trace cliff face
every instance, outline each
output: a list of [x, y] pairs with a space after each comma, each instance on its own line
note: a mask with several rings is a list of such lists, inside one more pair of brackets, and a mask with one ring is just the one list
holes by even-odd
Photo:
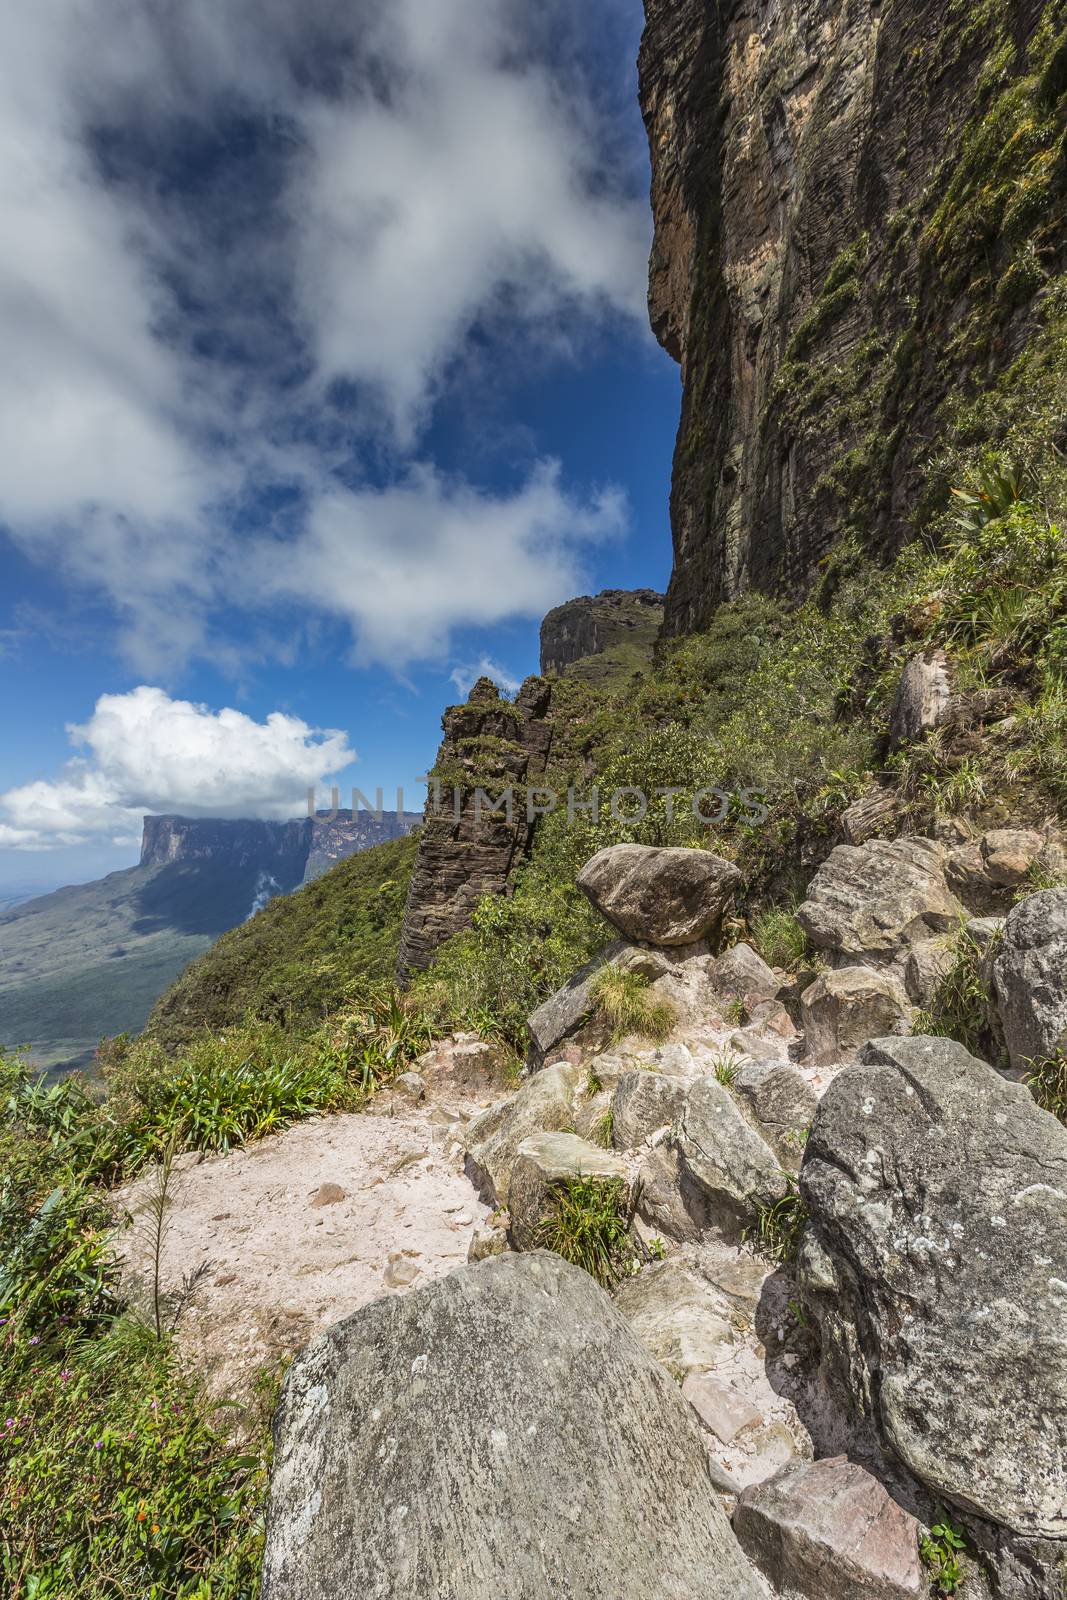
[[[444, 736], [433, 771], [416, 861], [407, 899], [398, 960], [399, 978], [427, 967], [437, 947], [468, 924], [481, 896], [505, 891], [509, 871], [529, 846], [532, 829], [526, 818], [527, 790], [544, 774], [552, 743], [551, 686], [538, 678], [527, 679], [514, 704], [504, 701], [492, 681], [484, 677], [473, 686], [467, 703], [449, 708], [443, 719]], [[513, 796], [512, 816], [493, 811], [477, 794], [480, 788], [490, 801], [509, 788]]]
[[540, 667], [542, 676], [561, 676], [576, 662], [607, 653], [637, 651], [650, 658], [663, 621], [664, 596], [648, 589], [631, 591], [607, 589], [594, 597], [579, 597], [550, 611], [543, 621], [540, 636]]
[[397, 814], [385, 811], [380, 821], [372, 813], [340, 811], [282, 822], [147, 816], [144, 820], [141, 866], [160, 866], [193, 861], [211, 861], [228, 868], [251, 870], [274, 882], [276, 892], [287, 892], [317, 877], [336, 862], [369, 847], [401, 836], [418, 825], [422, 817], [413, 813]]
[[924, 479], [924, 457], [957, 424], [959, 403], [1008, 368], [1041, 320], [1043, 288], [1063, 261], [1062, 58], [1056, 66], [1056, 32], [1064, 27], [1064, 5], [1000, 0], [978, 7], [947, 0], [645, 0], [647, 25], [640, 58], [641, 96], [652, 156], [655, 240], [650, 269], [650, 318], [661, 343], [683, 366], [683, 405], [671, 494], [675, 563], [665, 629], [676, 634], [703, 625], [718, 602], [753, 588], [801, 593], [833, 541], [850, 532], [867, 548], [893, 548], [906, 538]]

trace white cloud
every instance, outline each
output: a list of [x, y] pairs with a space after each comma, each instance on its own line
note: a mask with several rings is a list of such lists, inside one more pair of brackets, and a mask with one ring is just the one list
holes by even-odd
[[466, 699], [476, 681], [484, 677], [491, 679], [505, 694], [514, 695], [522, 684], [488, 656], [483, 654], [477, 663], [457, 666], [448, 676], [461, 698]]
[[[231, 582], [242, 561], [232, 508], [261, 484], [289, 481], [301, 490], [307, 523], [296, 527], [297, 572], [276, 593], [354, 620], [363, 659], [390, 653], [404, 636], [440, 647], [452, 625], [501, 617], [527, 592], [526, 612], [563, 598], [580, 562], [554, 514], [542, 534], [529, 485], [509, 496], [441, 486], [419, 462], [421, 429], [476, 329], [552, 349], [609, 320], [642, 326], [648, 207], [630, 193], [632, 173], [578, 75], [547, 56], [533, 33], [553, 31], [514, 0], [266, 0], [185, 0], [179, 8], [146, 0], [10, 0], [0, 63], [0, 219], [0, 326], [6, 373], [0, 400], [0, 524], [25, 552], [112, 605], [127, 655], [145, 672], [165, 671], [202, 649], [233, 647], [233, 617], [245, 594]], [[271, 165], [264, 206], [227, 194], [191, 201], [166, 165], [193, 131], [208, 140], [236, 116], [248, 119]], [[476, 582], [452, 512], [466, 499], [494, 548]], [[342, 461], [352, 482], [353, 454], [393, 488], [351, 492], [333, 476]], [[323, 559], [340, 549], [350, 576], [339, 604], [324, 578]], [[407, 540], [373, 539], [367, 515], [377, 505]], [[131, 170], [104, 175], [101, 150], [131, 153]], [[368, 575], [388, 616], [351, 592]], [[353, 385], [353, 408], [337, 410], [335, 380]], [[231, 352], [224, 361], [204, 353], [214, 342]], [[524, 583], [507, 565], [517, 554]]]
[[202, 816], [287, 818], [301, 812], [308, 788], [334, 777], [356, 757], [342, 731], [314, 729], [300, 719], [274, 711], [262, 724], [233, 709], [217, 710], [171, 698], [160, 688], [141, 686], [126, 694], [101, 696], [88, 723], [67, 727], [73, 745], [87, 753], [71, 759], [60, 778], [29, 783], [0, 795], [0, 846], [32, 850], [106, 839], [124, 843], [138, 837], [145, 812]]
[[626, 523], [625, 501], [610, 489], [583, 503], [562, 489], [558, 464], [546, 461], [514, 494], [495, 496], [443, 477], [426, 465], [414, 469], [403, 483], [383, 491], [335, 491], [315, 503], [306, 535], [292, 544], [261, 544], [246, 569], [246, 582], [257, 581], [263, 597], [294, 599], [340, 616], [351, 625], [357, 662], [379, 661], [399, 670], [412, 661], [435, 659], [447, 653], [449, 630], [462, 623], [490, 626], [511, 615], [540, 616], [562, 597], [578, 591], [583, 583], [582, 560], [589, 543], [619, 535]]

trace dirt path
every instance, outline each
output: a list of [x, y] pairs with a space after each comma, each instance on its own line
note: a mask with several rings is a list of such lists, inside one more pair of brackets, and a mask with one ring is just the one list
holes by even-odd
[[[195, 1275], [197, 1286], [178, 1323], [179, 1344], [215, 1395], [245, 1397], [255, 1373], [281, 1355], [292, 1353], [318, 1332], [384, 1293], [399, 1293], [445, 1274], [466, 1261], [471, 1236], [489, 1213], [464, 1175], [451, 1132], [419, 1109], [392, 1116], [363, 1114], [314, 1119], [227, 1156], [179, 1158], [171, 1181], [161, 1275], [163, 1292], [171, 1303], [181, 1294], [183, 1279]], [[115, 1196], [132, 1217], [132, 1225], [117, 1237], [136, 1300], [147, 1304], [151, 1279], [151, 1224], [144, 1211], [154, 1180], [151, 1174]]]

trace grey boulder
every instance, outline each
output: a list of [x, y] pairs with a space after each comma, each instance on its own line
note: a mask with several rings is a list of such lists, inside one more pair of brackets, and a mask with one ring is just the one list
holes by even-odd
[[612, 1139], [616, 1148], [622, 1150], [637, 1148], [661, 1128], [674, 1122], [684, 1105], [688, 1086], [684, 1080], [648, 1071], [637, 1071], [626, 1074], [619, 1082], [612, 1101]]
[[830, 952], [841, 964], [902, 965], [911, 946], [957, 927], [966, 913], [944, 877], [947, 852], [943, 845], [928, 839], [907, 837], [890, 841], [874, 839], [861, 846], [839, 845], [833, 850], [810, 884], [807, 897], [796, 916], [816, 947]]
[[936, 1504], [948, 1501], [1025, 1538], [1061, 1540], [1067, 1535], [1067, 1129], [1036, 1106], [1029, 1093], [948, 1039], [912, 1038], [873, 1041], [860, 1064], [837, 1075], [822, 1098], [806, 1148], [799, 1186], [810, 1216], [799, 1262], [802, 1293], [820, 1328], [824, 1378], [858, 1421], [927, 1489]]
[[1041, 891], [1020, 902], [1008, 916], [993, 965], [996, 1000], [1003, 1036], [1013, 1067], [1025, 1070], [1031, 1061], [1047, 1060], [1067, 1049], [1067, 889]]
[[741, 875], [737, 867], [706, 850], [621, 844], [599, 851], [584, 867], [576, 881], [596, 909], [627, 938], [667, 947], [691, 945], [716, 933]]
[[739, 943], [726, 951], [709, 965], [709, 977], [715, 993], [725, 999], [744, 999], [754, 996], [775, 996], [781, 980], [757, 952], [745, 943]]
[[725, 1238], [736, 1237], [756, 1220], [763, 1209], [784, 1197], [789, 1182], [773, 1149], [748, 1122], [728, 1089], [712, 1076], [698, 1080], [690, 1089], [675, 1137], [684, 1170], [707, 1202], [713, 1230]]
[[600, 970], [623, 953], [626, 947], [620, 940], [602, 949], [565, 984], [532, 1013], [528, 1020], [529, 1043], [528, 1066], [535, 1072], [542, 1068], [549, 1054], [576, 1034], [587, 1021], [594, 1006], [594, 981]]
[[263, 1574], [263, 1600], [604, 1600], [759, 1600], [761, 1590], [718, 1503], [697, 1423], [670, 1376], [646, 1352], [611, 1302], [587, 1275], [546, 1253], [503, 1257], [468, 1268], [404, 1297], [376, 1301], [320, 1337], [297, 1358], [287, 1378], [278, 1415]]
[[494, 1104], [469, 1123], [462, 1134], [468, 1175], [486, 1198], [502, 1206], [508, 1205], [511, 1175], [519, 1147], [526, 1138], [543, 1131], [558, 1131], [569, 1127], [574, 1117], [573, 1101], [584, 1072], [579, 1067], [561, 1064], [546, 1069], [529, 1078], [516, 1093]]
[[732, 1086], [745, 1099], [757, 1121], [777, 1139], [788, 1133], [800, 1134], [809, 1128], [818, 1104], [815, 1090], [797, 1067], [788, 1063], [750, 1063], [741, 1068]]
[[919, 1561], [917, 1520], [893, 1501], [880, 1483], [860, 1466], [841, 1456], [812, 1462], [796, 1461], [764, 1482], [744, 1489], [734, 1515], [734, 1528], [744, 1549], [784, 1600], [916, 1600], [930, 1591]]

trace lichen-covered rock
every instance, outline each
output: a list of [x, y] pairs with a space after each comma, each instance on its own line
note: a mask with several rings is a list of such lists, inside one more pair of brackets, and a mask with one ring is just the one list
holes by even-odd
[[800, 1134], [809, 1128], [818, 1103], [815, 1090], [799, 1069], [790, 1063], [748, 1063], [740, 1070], [731, 1087], [746, 1100], [756, 1120], [778, 1140], [790, 1133]]
[[776, 1203], [787, 1191], [787, 1180], [775, 1151], [746, 1120], [729, 1090], [712, 1076], [698, 1080], [689, 1092], [676, 1135], [676, 1144], [685, 1169], [708, 1202], [713, 1228], [724, 1237], [734, 1237], [755, 1221], [763, 1207]]
[[507, 1207], [512, 1167], [520, 1144], [534, 1133], [566, 1129], [573, 1118], [572, 1100], [584, 1073], [579, 1067], [561, 1064], [544, 1070], [528, 1079], [517, 1093], [499, 1101], [473, 1120], [462, 1133], [468, 1176], [493, 1203]]
[[891, 841], [873, 840], [862, 846], [836, 846], [815, 876], [796, 915], [816, 947], [830, 952], [842, 964], [884, 966], [904, 962], [911, 946], [957, 927], [965, 914], [964, 907], [949, 888], [945, 878], [946, 848], [933, 840], [908, 837]]
[[684, 1105], [688, 1087], [685, 1080], [649, 1071], [630, 1072], [619, 1081], [612, 1102], [612, 1136], [615, 1147], [620, 1150], [632, 1149], [641, 1144], [659, 1129], [674, 1122]]
[[894, 976], [863, 966], [849, 966], [830, 971], [820, 976], [802, 995], [802, 1022], [809, 1060], [821, 1064], [847, 1061], [872, 1038], [909, 1032], [916, 1012], [903, 986]]
[[1013, 1067], [1024, 1070], [1030, 1062], [1049, 1059], [1067, 1050], [1067, 889], [1041, 891], [1020, 902], [1007, 917], [993, 967], [997, 1007], [1003, 1035]]
[[532, 1250], [541, 1243], [542, 1226], [549, 1211], [551, 1189], [583, 1178], [618, 1184], [623, 1205], [627, 1202], [629, 1190], [628, 1169], [621, 1157], [565, 1131], [535, 1134], [521, 1142], [518, 1148], [510, 1177], [508, 1206], [511, 1220], [511, 1240], [517, 1250]]
[[950, 1039], [915, 1038], [878, 1040], [866, 1047], [862, 1063], [839, 1074], [822, 1098], [806, 1148], [800, 1186], [810, 1219], [799, 1262], [804, 1301], [819, 1324], [825, 1376], [835, 1394], [939, 1504], [948, 1501], [1031, 1541], [1067, 1538], [1067, 1129], [1037, 1107], [1023, 1086], [1009, 1082]]
[[716, 933], [741, 875], [737, 867], [708, 851], [623, 844], [600, 850], [582, 869], [577, 882], [596, 909], [627, 938], [667, 947], [691, 945]]
[[890, 1498], [884, 1487], [862, 1467], [840, 1456], [813, 1462], [797, 1461], [764, 1482], [744, 1489], [732, 1520], [741, 1544], [783, 1600], [915, 1600], [929, 1591], [919, 1559], [917, 1520]]
[[263, 1576], [263, 1600], [487, 1600], [494, 1595], [532, 1600], [683, 1600], [760, 1600], [760, 1588], [717, 1501], [697, 1423], [670, 1376], [648, 1354], [609, 1299], [585, 1273], [546, 1253], [486, 1261], [406, 1296], [377, 1301], [320, 1337], [299, 1356], [288, 1374], [278, 1414]]

